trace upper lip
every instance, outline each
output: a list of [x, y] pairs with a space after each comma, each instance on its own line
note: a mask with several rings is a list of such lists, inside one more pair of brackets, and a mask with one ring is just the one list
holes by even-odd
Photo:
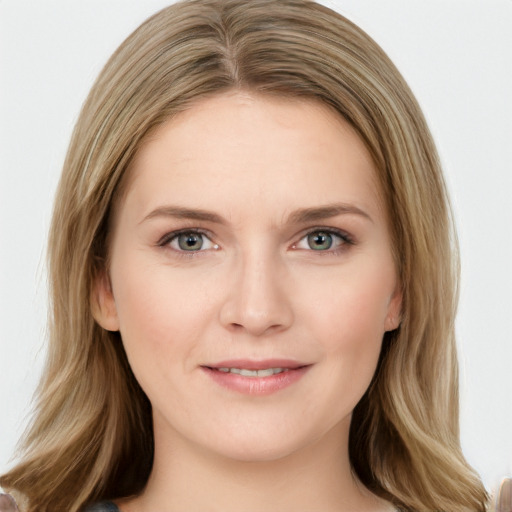
[[235, 368], [253, 370], [261, 370], [271, 368], [278, 368], [295, 369], [310, 365], [307, 363], [299, 362], [295, 360], [287, 359], [266, 359], [262, 360], [248, 359], [233, 359], [216, 362], [212, 364], [206, 364], [202, 366], [214, 369], [223, 368]]

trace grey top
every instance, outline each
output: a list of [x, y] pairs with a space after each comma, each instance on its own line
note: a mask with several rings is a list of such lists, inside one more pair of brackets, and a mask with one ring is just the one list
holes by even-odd
[[120, 512], [117, 506], [112, 502], [102, 502], [90, 506], [86, 508], [84, 512]]
[[[114, 503], [110, 502], [102, 502], [90, 506], [86, 508], [84, 512], [120, 512], [118, 508]], [[400, 510], [396, 508], [396, 512], [400, 512]]]

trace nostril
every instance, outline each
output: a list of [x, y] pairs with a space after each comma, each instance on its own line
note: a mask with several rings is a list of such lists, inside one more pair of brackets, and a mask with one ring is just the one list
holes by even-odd
[[221, 324], [233, 333], [239, 333], [243, 331], [254, 336], [273, 333], [289, 327], [293, 322], [293, 316], [290, 298], [285, 289], [274, 283], [272, 275], [267, 274], [262, 277], [261, 272], [250, 272], [246, 270], [230, 288], [219, 310], [219, 319]]

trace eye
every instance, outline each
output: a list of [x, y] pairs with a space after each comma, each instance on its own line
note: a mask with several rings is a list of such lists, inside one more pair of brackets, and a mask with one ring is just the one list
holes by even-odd
[[218, 245], [214, 244], [207, 235], [201, 232], [192, 230], [190, 231], [184, 231], [177, 233], [172, 233], [168, 235], [161, 241], [160, 245], [165, 246], [169, 246], [176, 251], [185, 252], [197, 252], [212, 249], [218, 249]]
[[307, 239], [307, 243], [310, 248], [314, 250], [327, 250], [331, 248], [334, 242], [333, 237], [330, 233], [324, 232], [315, 232], [310, 234], [306, 237]]
[[317, 251], [333, 251], [346, 244], [352, 243], [347, 234], [331, 230], [323, 230], [318, 229], [310, 232], [305, 236], [296, 244], [292, 247], [295, 249], [303, 249]]

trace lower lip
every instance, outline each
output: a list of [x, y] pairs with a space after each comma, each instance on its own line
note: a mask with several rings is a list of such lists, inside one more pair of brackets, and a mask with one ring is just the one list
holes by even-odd
[[288, 387], [300, 380], [311, 366], [305, 366], [299, 368], [293, 369], [265, 377], [247, 377], [237, 374], [229, 372], [223, 372], [207, 367], [201, 367], [203, 371], [209, 375], [215, 382], [224, 387], [237, 392], [250, 395], [270, 395]]

